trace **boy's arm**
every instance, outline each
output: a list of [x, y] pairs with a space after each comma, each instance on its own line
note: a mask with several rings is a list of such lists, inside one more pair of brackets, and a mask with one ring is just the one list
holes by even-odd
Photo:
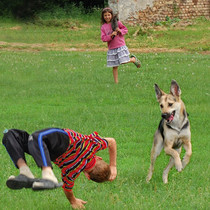
[[117, 147], [116, 142], [114, 138], [103, 138], [108, 141], [109, 156], [110, 158], [110, 171], [111, 169], [110, 181], [112, 181], [116, 178], [117, 174], [117, 170], [116, 165], [117, 165], [116, 161], [117, 153]]
[[85, 208], [83, 204], [86, 204], [87, 202], [80, 199], [75, 198], [74, 193], [73, 195], [73, 190], [69, 191], [64, 190], [64, 192], [71, 205], [73, 209], [83, 209]]

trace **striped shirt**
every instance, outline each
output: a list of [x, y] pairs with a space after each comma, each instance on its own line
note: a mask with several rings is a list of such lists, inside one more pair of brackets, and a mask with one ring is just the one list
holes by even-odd
[[74, 181], [80, 174], [83, 170], [87, 170], [93, 167], [96, 161], [95, 158], [95, 154], [100, 150], [106, 149], [108, 146], [108, 142], [104, 139], [99, 136], [97, 132], [93, 132], [92, 134], [88, 135], [84, 135], [69, 129], [62, 129], [68, 134], [69, 138], [69, 145], [65, 153], [58, 157], [54, 162], [61, 170], [63, 185], [63, 189], [67, 191], [73, 190], [72, 189], [74, 185]]

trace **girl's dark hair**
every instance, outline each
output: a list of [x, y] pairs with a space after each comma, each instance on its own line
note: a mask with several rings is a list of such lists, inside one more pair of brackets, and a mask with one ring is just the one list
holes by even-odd
[[112, 18], [113, 16], [113, 10], [111, 8], [107, 7], [103, 9], [101, 15], [101, 24], [107, 23], [106, 22], [104, 18], [104, 13], [106, 13], [107, 12], [112, 14]]

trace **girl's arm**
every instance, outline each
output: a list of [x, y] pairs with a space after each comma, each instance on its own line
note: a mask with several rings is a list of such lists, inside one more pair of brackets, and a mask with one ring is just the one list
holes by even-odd
[[108, 42], [112, 40], [111, 34], [107, 35], [102, 25], [101, 32], [101, 40], [104, 42]]
[[123, 36], [128, 33], [128, 31], [127, 27], [123, 25], [119, 20], [118, 22], [118, 30], [117, 31], [123, 35]]

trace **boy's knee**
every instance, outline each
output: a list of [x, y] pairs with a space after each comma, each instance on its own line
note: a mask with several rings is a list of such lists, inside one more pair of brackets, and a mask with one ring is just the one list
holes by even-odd
[[3, 145], [7, 146], [8, 145], [12, 145], [15, 144], [13, 143], [17, 141], [20, 142], [27, 142], [28, 140], [28, 138], [29, 134], [25, 131], [20, 130], [16, 129], [10, 129], [5, 131], [4, 130], [4, 135], [2, 141]]
[[30, 137], [33, 141], [38, 142], [39, 134], [41, 133], [37, 132], [33, 132], [35, 133], [32, 133]]
[[10, 141], [13, 134], [13, 129], [9, 129], [11, 130], [6, 130], [4, 131], [4, 135], [2, 141], [3, 145], [7, 146], [6, 145], [8, 141]]

